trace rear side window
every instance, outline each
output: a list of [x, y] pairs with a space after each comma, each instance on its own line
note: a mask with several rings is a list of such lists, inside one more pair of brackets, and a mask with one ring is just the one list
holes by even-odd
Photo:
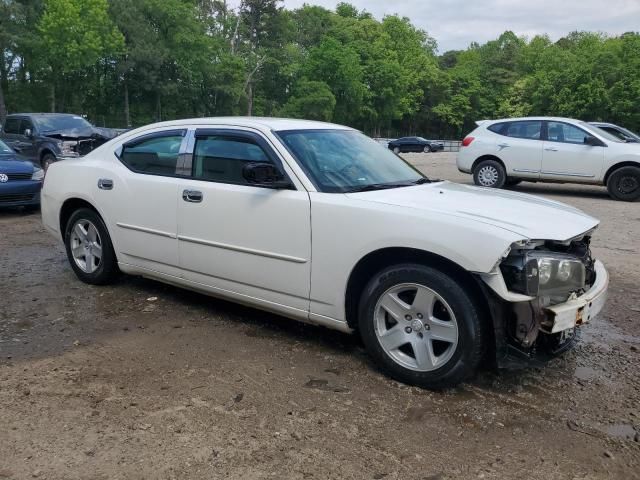
[[7, 118], [5, 124], [4, 129], [5, 133], [12, 134], [19, 134], [20, 132], [20, 124], [21, 120], [18, 118]]
[[542, 121], [530, 120], [532, 121], [525, 121], [503, 122], [497, 124], [491, 125], [488, 129], [498, 134], [514, 138], [518, 138], [540, 140], [542, 127]]
[[213, 181], [221, 183], [239, 184], [243, 185], [248, 184], [243, 174], [243, 169], [246, 164], [251, 162], [272, 163], [263, 149], [251, 139], [238, 136], [216, 135], [197, 136], [194, 151], [192, 173], [194, 179]]
[[138, 173], [168, 176], [173, 176], [177, 174], [178, 161], [180, 148], [183, 138], [183, 131], [174, 131], [163, 134], [155, 134], [135, 140], [124, 145], [123, 150], [120, 156], [120, 160], [129, 168]]

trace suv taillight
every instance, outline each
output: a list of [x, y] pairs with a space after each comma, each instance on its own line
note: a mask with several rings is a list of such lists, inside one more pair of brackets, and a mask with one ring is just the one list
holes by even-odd
[[470, 145], [473, 142], [474, 138], [475, 137], [468, 136], [464, 138], [461, 145], [462, 147], [466, 147]]

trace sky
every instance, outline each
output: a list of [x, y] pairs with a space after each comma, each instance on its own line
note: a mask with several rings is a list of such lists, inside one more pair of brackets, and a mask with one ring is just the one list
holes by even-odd
[[[439, 52], [455, 49], [465, 49], [473, 40], [482, 43], [496, 38], [506, 30], [513, 30], [517, 35], [531, 37], [546, 32], [554, 41], [574, 30], [585, 30], [602, 32], [614, 35], [630, 31], [640, 31], [640, 0], [434, 0], [346, 0], [360, 9], [365, 9], [377, 18], [392, 14], [409, 17], [414, 25], [426, 31], [437, 40]], [[306, 3], [320, 5], [333, 10], [339, 0], [284, 0], [284, 6], [289, 9], [295, 9]], [[229, 4], [239, 4], [239, 0], [231, 0]]]

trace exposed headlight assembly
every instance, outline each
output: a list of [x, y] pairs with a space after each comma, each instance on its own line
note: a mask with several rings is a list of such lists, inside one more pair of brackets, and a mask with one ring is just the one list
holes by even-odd
[[76, 150], [77, 142], [73, 141], [60, 141], [58, 143], [62, 156], [70, 156], [74, 157], [79, 155]]
[[508, 288], [512, 291], [535, 297], [567, 294], [585, 288], [586, 270], [584, 264], [574, 256], [561, 253], [535, 250], [531, 250], [517, 255], [510, 255], [501, 263], [500, 268]]

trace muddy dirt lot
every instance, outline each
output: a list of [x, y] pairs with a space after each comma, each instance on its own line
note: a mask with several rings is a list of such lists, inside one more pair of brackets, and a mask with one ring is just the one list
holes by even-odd
[[[610, 301], [599, 319], [584, 328], [580, 347], [542, 369], [513, 372], [483, 371], [476, 380], [453, 391], [437, 393], [406, 387], [387, 378], [374, 369], [357, 338], [310, 326], [146, 280], [124, 277], [114, 286], [94, 287], [79, 283], [68, 266], [62, 246], [42, 230], [39, 215], [0, 210], [0, 478], [96, 479], [183, 478], [452, 479], [571, 479], [640, 478], [640, 205], [610, 201], [603, 188], [526, 184], [516, 189], [568, 202], [603, 220], [592, 249], [611, 271]], [[457, 173], [453, 154], [407, 155], [430, 176], [470, 183], [470, 177]]]

